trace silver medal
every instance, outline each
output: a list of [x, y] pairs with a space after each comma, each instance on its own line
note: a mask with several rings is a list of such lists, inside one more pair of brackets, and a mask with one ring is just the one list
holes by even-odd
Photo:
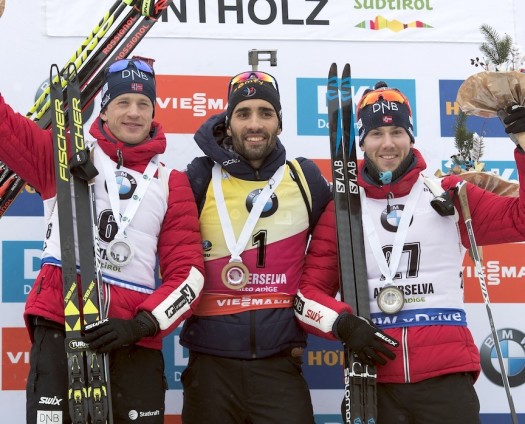
[[385, 313], [390, 314], [394, 314], [398, 312], [403, 308], [404, 302], [404, 296], [402, 291], [397, 287], [393, 285], [386, 285], [380, 292], [377, 298], [377, 303], [380, 309]]
[[134, 255], [134, 249], [127, 238], [117, 237], [108, 244], [106, 251], [107, 253], [107, 258], [113, 265], [118, 266], [123, 266], [128, 265]]

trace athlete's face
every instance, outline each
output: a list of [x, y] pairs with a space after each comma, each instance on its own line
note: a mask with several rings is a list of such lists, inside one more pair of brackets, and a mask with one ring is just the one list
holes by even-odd
[[395, 126], [382, 126], [369, 131], [362, 143], [361, 150], [365, 152], [367, 156], [375, 165], [379, 171], [394, 171], [408, 155], [411, 147], [411, 139], [404, 128]]
[[259, 99], [241, 101], [233, 111], [229, 125], [227, 129], [227, 134], [232, 137], [233, 149], [239, 154], [249, 161], [255, 169], [259, 169], [264, 160], [275, 148], [277, 136], [281, 133], [278, 116], [274, 108], [269, 102]]
[[148, 138], [153, 118], [153, 107], [152, 103], [148, 97], [142, 94], [136, 93], [129, 93], [120, 95], [110, 102], [100, 116], [106, 124], [113, 135], [119, 140], [128, 144], [137, 144]]

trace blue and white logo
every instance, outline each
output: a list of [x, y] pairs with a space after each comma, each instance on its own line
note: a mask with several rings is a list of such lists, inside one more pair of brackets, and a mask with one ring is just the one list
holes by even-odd
[[9, 241], [2, 241], [2, 302], [22, 303], [26, 301], [27, 296], [40, 269], [42, 251], [44, 246], [42, 241]]
[[[498, 338], [500, 343], [503, 362], [508, 378], [510, 387], [514, 387], [519, 386], [525, 383], [525, 334], [519, 330], [510, 328], [507, 328], [497, 331]], [[491, 333], [483, 342], [480, 352], [482, 370], [489, 380], [496, 385], [503, 386], [502, 376], [495, 342]]]
[[[439, 85], [441, 128], [441, 137], [454, 137], [456, 121], [458, 115], [460, 111], [459, 105], [456, 100], [457, 94], [463, 80], [440, 80]], [[483, 137], [508, 137], [501, 122], [496, 118], [484, 118], [470, 115], [466, 122], [466, 126], [469, 131], [474, 132]]]
[[[327, 82], [326, 78], [297, 78], [296, 84], [297, 92], [297, 129], [298, 135], [311, 136], [328, 136], [328, 114], [326, 98], [327, 88], [326, 86]], [[414, 135], [417, 136], [417, 112], [415, 90], [415, 80], [395, 79], [382, 79], [387, 83], [389, 87], [397, 88], [406, 95], [409, 100], [413, 114], [414, 130]], [[356, 122], [355, 115], [357, 103], [361, 98], [366, 89], [371, 89], [379, 79], [356, 79], [352, 80], [352, 92], [354, 111], [354, 122]]]

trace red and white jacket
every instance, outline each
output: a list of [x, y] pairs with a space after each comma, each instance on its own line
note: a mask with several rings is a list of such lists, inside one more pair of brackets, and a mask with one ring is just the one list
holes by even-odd
[[[472, 372], [476, 378], [480, 371], [479, 351], [467, 326], [463, 307], [461, 269], [463, 254], [469, 243], [465, 225], [461, 217], [456, 225], [450, 225], [450, 217], [441, 217], [434, 210], [429, 211], [424, 205], [417, 205], [404, 243], [421, 245], [419, 262], [422, 266], [415, 277], [416, 285], [420, 282], [418, 302], [423, 302], [423, 306], [406, 304], [397, 320], [388, 318], [378, 310], [376, 301], [381, 275], [374, 261], [368, 240], [365, 245], [371, 312], [375, 324], [401, 343], [395, 350], [396, 359], [378, 367], [378, 381], [382, 383], [403, 383], [416, 382], [444, 374], [460, 372]], [[307, 331], [325, 338], [335, 340], [332, 330], [333, 323], [342, 312], [352, 310], [349, 306], [334, 298], [339, 288], [335, 214], [332, 201], [320, 219], [313, 233], [300, 286], [298, 303], [303, 308], [296, 308], [296, 316]], [[468, 183], [467, 191], [476, 241], [480, 245], [525, 241], [525, 190], [522, 183], [518, 198], [499, 196]], [[369, 203], [380, 199], [386, 208], [388, 194], [390, 205], [401, 205], [426, 166], [423, 156], [414, 148], [415, 163], [408, 172], [393, 184], [379, 186], [366, 176], [364, 160], [359, 166], [358, 183], [365, 191]], [[416, 298], [407, 294], [408, 287], [414, 291], [413, 280], [406, 278], [409, 261], [402, 259], [398, 268], [400, 280], [393, 279], [395, 285], [405, 286], [405, 300]], [[458, 197], [452, 193], [454, 188], [461, 179], [456, 176], [447, 176], [441, 180], [442, 188], [451, 192], [457, 210], [461, 211]], [[427, 219], [431, 219], [430, 213], [435, 213], [435, 228], [448, 228], [448, 232], [441, 236], [429, 237]], [[524, 183], [525, 153], [516, 148], [515, 155], [520, 181]], [[378, 234], [382, 247], [393, 244], [383, 231]], [[423, 319], [415, 324], [413, 317], [422, 318], [429, 312], [435, 314], [435, 318], [427, 321]], [[422, 199], [431, 199], [432, 193], [425, 187]], [[427, 227], [418, 226], [416, 221], [425, 222]], [[421, 307], [424, 314], [413, 313]], [[381, 210], [371, 207], [370, 212]], [[444, 315], [448, 311], [454, 311], [448, 316]], [[410, 317], [404, 321], [401, 317]]]
[[[140, 265], [128, 268], [124, 266], [117, 270], [105, 258], [104, 250], [110, 240], [101, 239], [102, 257], [102, 269], [108, 313], [108, 317], [131, 319], [141, 310], [150, 311], [159, 323], [161, 331], [154, 337], [142, 339], [138, 344], [161, 350], [163, 337], [173, 330], [190, 315], [199, 301], [204, 279], [204, 269], [197, 209], [189, 182], [184, 172], [159, 168], [136, 214], [128, 228], [130, 236], [134, 238], [135, 255], [132, 260]], [[58, 233], [50, 223], [56, 223], [56, 187], [54, 169], [52, 133], [39, 128], [37, 124], [12, 110], [0, 95], [0, 159], [40, 194], [44, 202], [45, 216], [48, 229], [41, 269], [26, 301], [25, 316], [29, 328], [29, 315], [41, 316], [57, 323], [64, 323], [64, 302]], [[96, 139], [95, 148], [100, 148], [114, 163], [118, 161], [117, 150], [121, 152], [123, 160], [120, 169], [132, 184], [134, 178], [141, 176], [152, 157], [165, 151], [166, 139], [161, 126], [155, 121], [152, 125], [151, 138], [137, 145], [128, 145], [114, 138], [99, 118], [91, 126], [90, 133]], [[111, 221], [107, 191], [100, 174], [95, 179], [97, 210], [99, 225], [104, 225], [104, 219]], [[157, 256], [163, 284], [155, 288], [155, 269]], [[121, 211], [125, 210], [127, 200], [120, 194]], [[95, 160], [95, 166], [100, 169], [102, 165]]]

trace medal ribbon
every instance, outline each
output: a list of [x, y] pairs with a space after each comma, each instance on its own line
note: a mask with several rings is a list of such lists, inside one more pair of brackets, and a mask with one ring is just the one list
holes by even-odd
[[372, 252], [380, 269], [386, 280], [386, 285], [393, 285], [393, 280], [398, 268], [403, 248], [415, 207], [422, 191], [423, 184], [423, 180], [420, 176], [412, 188], [403, 210], [396, 234], [394, 240], [392, 252], [390, 258], [389, 265], [383, 252], [381, 244], [376, 230], [368, 209], [367, 200], [364, 190], [360, 189], [360, 193], [362, 208], [362, 219], [366, 237], [368, 238]]
[[95, 157], [99, 159], [103, 166], [103, 176], [106, 182], [111, 208], [113, 212], [114, 218], [118, 226], [118, 231], [115, 238], [125, 238], [125, 231], [127, 227], [131, 222], [136, 213], [145, 194], [159, 166], [159, 154], [155, 155], [148, 164], [142, 176], [142, 181], [137, 180], [137, 187], [122, 216], [120, 214], [120, 198], [115, 173], [116, 167], [114, 163], [104, 151], [100, 148], [95, 148]]
[[237, 241], [236, 241], [230, 217], [227, 210], [222, 189], [222, 167], [216, 162], [212, 170], [212, 178], [213, 190], [216, 200], [217, 209], [227, 247], [231, 254], [230, 262], [242, 262], [240, 255], [244, 251], [249, 238], [253, 231], [265, 205], [283, 178], [286, 166], [285, 164], [278, 168], [257, 197], [253, 205], [246, 222]]

